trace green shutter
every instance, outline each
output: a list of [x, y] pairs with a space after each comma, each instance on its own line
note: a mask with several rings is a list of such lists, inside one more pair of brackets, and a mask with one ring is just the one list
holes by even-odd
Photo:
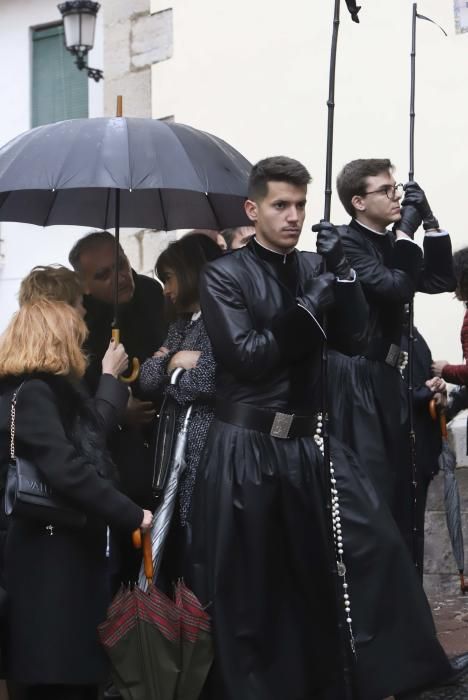
[[64, 43], [64, 35], [63, 24], [55, 26], [33, 30], [32, 75], [32, 127], [61, 120], [88, 116], [88, 79], [86, 71], [79, 71], [75, 65], [73, 56], [66, 50]]

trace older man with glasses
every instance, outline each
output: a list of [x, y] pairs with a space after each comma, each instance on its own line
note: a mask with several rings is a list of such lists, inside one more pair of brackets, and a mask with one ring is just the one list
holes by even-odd
[[[345, 253], [361, 284], [369, 305], [370, 317], [367, 345], [364, 355], [351, 357], [332, 351], [330, 362], [330, 407], [332, 432], [355, 451], [392, 511], [407, 542], [411, 547], [411, 498], [402, 503], [403, 484], [411, 478], [409, 441], [401, 426], [400, 369], [407, 359], [400, 349], [405, 305], [413, 299], [416, 290], [432, 294], [455, 290], [449, 233], [441, 230], [422, 189], [415, 183], [397, 184], [393, 175], [394, 168], [389, 159], [359, 159], [346, 164], [337, 178], [337, 190], [343, 205], [352, 218], [349, 224], [339, 228]], [[412, 239], [422, 223], [425, 231], [423, 249]]]

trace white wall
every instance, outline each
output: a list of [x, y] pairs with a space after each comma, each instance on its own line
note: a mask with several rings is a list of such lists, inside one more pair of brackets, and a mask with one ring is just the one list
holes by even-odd
[[[2, 68], [0, 75], [0, 93], [2, 97], [2, 108], [0, 112], [0, 145], [4, 144], [17, 135], [29, 129], [31, 124], [31, 28], [61, 20], [57, 6], [58, 0], [2, 0], [0, 4], [0, 64]], [[16, 296], [20, 281], [34, 265], [57, 262], [66, 264], [69, 249], [84, 229], [73, 227], [55, 227], [43, 228], [21, 224], [2, 223], [0, 227], [0, 237], [4, 239], [1, 250], [5, 257], [0, 261], [0, 331], [5, 326], [17, 306]], [[102, 85], [89, 80], [89, 116], [102, 116], [103, 91]], [[98, 15], [95, 48], [89, 57], [89, 64], [94, 67], [102, 67], [102, 18]]]
[[[295, 0], [289, 3], [278, 0], [237, 0], [233, 3], [216, 0], [152, 0], [152, 12], [173, 6], [174, 26], [174, 58], [152, 66], [153, 117], [175, 115], [176, 120], [210, 131], [229, 141], [253, 162], [265, 156], [282, 153], [300, 159], [309, 167], [314, 179], [309, 195], [308, 218], [302, 241], [303, 248], [314, 248], [309, 225], [322, 216], [327, 113], [326, 108], [333, 0]], [[352, 23], [343, 0], [342, 4], [337, 72], [334, 170], [355, 157], [390, 157], [397, 166], [397, 180], [406, 180], [408, 170], [409, 82], [412, 0], [362, 0], [361, 24]], [[468, 34], [455, 35], [452, 0], [420, 0], [417, 10], [444, 25], [448, 38], [430, 23], [418, 20], [415, 174], [428, 193], [431, 204], [441, 223], [451, 231], [455, 249], [468, 244], [465, 225], [468, 83]], [[447, 294], [433, 297], [418, 294], [416, 322], [429, 341], [436, 357], [456, 361], [460, 360], [459, 331], [463, 308]], [[339, 224], [348, 218], [335, 195], [332, 212], [332, 219]]]

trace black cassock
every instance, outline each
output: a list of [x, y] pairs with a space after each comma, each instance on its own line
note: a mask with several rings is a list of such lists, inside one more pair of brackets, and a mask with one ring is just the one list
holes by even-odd
[[400, 377], [397, 365], [403, 327], [405, 304], [412, 299], [416, 291], [432, 294], [455, 290], [455, 280], [453, 275], [451, 242], [448, 234], [424, 237], [424, 253], [416, 243], [406, 240], [395, 241], [394, 233], [379, 234], [371, 231], [353, 220], [349, 226], [339, 227], [345, 252], [360, 281], [369, 305], [369, 330], [366, 346], [360, 354], [330, 352], [329, 372], [331, 432], [356, 453], [362, 465], [367, 468], [376, 487], [391, 509], [403, 532], [408, 519], [410, 503], [404, 504], [396, 486], [410, 469], [410, 449], [407, 431], [401, 427], [401, 406]]
[[[323, 459], [313, 437], [283, 439], [217, 419], [212, 424], [197, 478], [193, 507], [193, 588], [214, 617], [215, 665], [203, 697], [212, 700], [343, 700], [334, 582], [331, 578], [324, 502]], [[207, 265], [201, 284], [201, 307], [217, 364], [217, 400], [223, 405], [240, 403], [274, 411], [311, 415], [320, 409], [321, 328], [312, 317], [303, 316], [303, 323], [282, 334], [277, 320], [292, 308], [306, 278], [320, 274], [320, 255], [294, 252], [285, 257], [267, 250], [253, 240], [247, 247]], [[332, 455], [338, 486], [344, 534], [345, 558], [349, 570], [353, 623], [358, 649], [357, 678], [361, 700], [376, 700], [436, 678], [447, 672], [447, 660], [436, 639], [430, 612], [405, 548], [390, 515], [352, 454], [333, 440]], [[349, 353], [358, 348], [368, 315], [358, 282], [336, 282], [335, 291], [336, 304], [329, 316], [329, 337]], [[402, 609], [396, 603], [404, 590], [406, 597]]]

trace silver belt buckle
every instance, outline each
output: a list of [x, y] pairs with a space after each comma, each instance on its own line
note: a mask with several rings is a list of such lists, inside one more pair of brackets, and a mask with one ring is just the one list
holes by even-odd
[[398, 363], [400, 354], [400, 347], [392, 343], [389, 348], [385, 361], [388, 364], [393, 367], [396, 367]]
[[270, 432], [270, 435], [277, 438], [286, 439], [289, 437], [289, 431], [293, 422], [294, 414], [288, 414], [277, 412], [275, 415]]

